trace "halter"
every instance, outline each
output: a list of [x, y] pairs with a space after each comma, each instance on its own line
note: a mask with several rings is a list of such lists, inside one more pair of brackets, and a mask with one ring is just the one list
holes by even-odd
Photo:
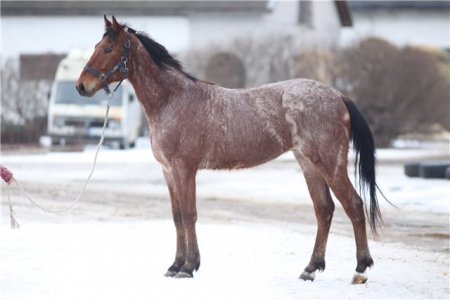
[[87, 65], [84, 67], [84, 71], [88, 72], [99, 79], [102, 83], [102, 87], [108, 96], [112, 96], [111, 92], [108, 86], [107, 79], [111, 77], [115, 72], [119, 71], [123, 73], [124, 77], [118, 84], [113, 91], [114, 93], [124, 80], [128, 78], [128, 74], [129, 70], [127, 66], [128, 59], [129, 57], [129, 53], [131, 46], [130, 33], [128, 32], [128, 28], [125, 28], [126, 33], [127, 31], [126, 39], [122, 55], [119, 62], [107, 72], [103, 73]]

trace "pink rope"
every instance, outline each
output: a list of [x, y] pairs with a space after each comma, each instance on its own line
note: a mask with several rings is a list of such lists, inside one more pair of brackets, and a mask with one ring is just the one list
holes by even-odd
[[[9, 188], [11, 182], [15, 182], [25, 197], [36, 206], [42, 210], [51, 213], [62, 213], [71, 210], [80, 199], [84, 192], [88, 183], [90, 180], [95, 169], [98, 155], [100, 148], [103, 143], [105, 135], [105, 129], [108, 121], [108, 117], [110, 108], [110, 103], [108, 102], [107, 108], [102, 130], [102, 134], [97, 147], [94, 157], [94, 161], [90, 172], [82, 187], [82, 188], [75, 200], [67, 207], [63, 209], [58, 210], [54, 210], [48, 209], [40, 205], [30, 197], [27, 194], [23, 188], [19, 183], [13, 176], [12, 172], [2, 165], [0, 165], [1, 177], [7, 185], [7, 192], [10, 210], [10, 214], [11, 228], [19, 228], [19, 224], [15, 218], [15, 214], [10, 196], [10, 192]], [[109, 95], [112, 97], [112, 94]]]

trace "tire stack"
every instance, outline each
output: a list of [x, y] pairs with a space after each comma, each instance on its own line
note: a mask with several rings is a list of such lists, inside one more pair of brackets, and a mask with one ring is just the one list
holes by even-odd
[[417, 177], [429, 179], [450, 179], [450, 162], [446, 161], [447, 162], [416, 162], [406, 163], [404, 166], [404, 172], [406, 176], [411, 177]]

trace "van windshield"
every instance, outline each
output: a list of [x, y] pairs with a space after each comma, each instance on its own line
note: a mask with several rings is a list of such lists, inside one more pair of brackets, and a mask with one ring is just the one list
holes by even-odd
[[[55, 103], [64, 104], [89, 105], [98, 105], [105, 101], [109, 99], [104, 90], [99, 90], [94, 96], [90, 98], [86, 98], [79, 95], [75, 87], [77, 82], [73, 81], [64, 81], [62, 82], [58, 82], [56, 90], [55, 99]], [[122, 106], [122, 86], [120, 86], [114, 94], [112, 99], [110, 101], [111, 106]], [[112, 92], [113, 88], [114, 87], [110, 87]]]

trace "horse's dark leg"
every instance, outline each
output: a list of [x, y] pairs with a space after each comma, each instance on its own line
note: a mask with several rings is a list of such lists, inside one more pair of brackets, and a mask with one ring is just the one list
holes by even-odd
[[373, 260], [369, 251], [366, 230], [365, 217], [362, 199], [358, 195], [348, 177], [346, 168], [343, 168], [335, 173], [337, 174], [330, 183], [330, 187], [339, 201], [340, 201], [353, 226], [355, 237], [357, 253], [357, 263], [356, 272], [351, 283], [356, 284], [367, 282], [367, 277], [364, 273], [367, 268], [373, 266]]
[[331, 197], [328, 185], [321, 174], [311, 163], [306, 160], [303, 160], [296, 154], [297, 159], [302, 167], [304, 175], [314, 207], [317, 221], [317, 233], [313, 252], [309, 263], [304, 270], [304, 272], [300, 275], [300, 279], [313, 281], [315, 277], [315, 270], [323, 271], [325, 268], [325, 254], [327, 241], [334, 211], [335, 206]]
[[182, 162], [178, 162], [172, 166], [172, 172], [176, 188], [177, 197], [179, 200], [181, 216], [186, 236], [186, 255], [184, 263], [177, 273], [176, 277], [179, 278], [193, 277], [193, 271], [198, 269], [200, 265], [200, 258], [195, 227], [197, 221], [195, 179], [197, 169], [188, 167], [188, 165]]
[[168, 269], [165, 276], [170, 277], [174, 277], [179, 271], [184, 264], [186, 257], [186, 237], [184, 227], [182, 220], [181, 209], [179, 201], [177, 194], [175, 190], [175, 183], [172, 174], [164, 170], [164, 175], [169, 192], [171, 201], [172, 213], [176, 229], [176, 239], [177, 237], [176, 246], [176, 252], [175, 259], [173, 263]]

